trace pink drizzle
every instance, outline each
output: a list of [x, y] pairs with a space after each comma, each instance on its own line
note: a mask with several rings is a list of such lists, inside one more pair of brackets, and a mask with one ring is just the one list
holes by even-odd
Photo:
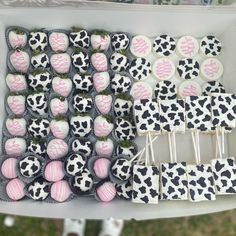
[[181, 41], [181, 43], [180, 47], [184, 55], [186, 55], [186, 57], [193, 57], [195, 53], [195, 46], [192, 38], [186, 37], [185, 36], [183, 41]]
[[66, 135], [65, 134], [61, 129], [59, 125], [55, 123], [51, 124], [50, 127], [51, 131], [55, 137], [60, 139], [64, 139]]
[[112, 103], [112, 98], [111, 96], [103, 95], [97, 95], [97, 97], [95, 99], [96, 105], [98, 109], [103, 115], [108, 114], [111, 109]]
[[61, 33], [55, 33], [55, 32], [50, 35], [50, 44], [53, 50], [53, 51], [57, 52], [61, 51], [65, 51], [67, 48], [67, 40], [66, 35], [65, 35]]
[[24, 80], [23, 80], [21, 76], [17, 75], [9, 75], [8, 77], [9, 83], [8, 81], [8, 86], [11, 91], [21, 91], [26, 89], [26, 84]]
[[64, 101], [56, 100], [51, 107], [51, 109], [53, 116], [56, 116], [60, 114], [65, 114], [68, 110], [68, 105], [66, 101]]
[[14, 38], [11, 39], [10, 43], [13, 48], [22, 47], [24, 47], [26, 44], [26, 40], [25, 35], [15, 35]]
[[11, 141], [10, 139], [6, 141], [5, 146], [6, 153], [11, 156], [18, 156], [22, 154], [24, 150], [23, 150], [21, 146], [17, 141], [13, 139]]
[[107, 71], [108, 67], [106, 55], [101, 53], [96, 53], [92, 55], [92, 63], [96, 70], [99, 71], [104, 72], [102, 71]]
[[108, 46], [109, 46], [110, 40], [108, 37], [99, 37], [93, 42], [93, 46], [95, 49], [106, 50], [107, 50]]
[[7, 125], [7, 129], [10, 134], [14, 136], [24, 136], [26, 132], [26, 129], [23, 127], [22, 126], [18, 120], [14, 119], [15, 120], [8, 120]]
[[48, 145], [47, 150], [47, 154], [49, 155], [50, 159], [56, 159], [62, 157], [67, 154], [68, 150], [68, 146], [63, 140], [59, 139], [53, 139], [53, 141], [52, 139]]
[[111, 132], [112, 128], [110, 124], [106, 121], [102, 122], [97, 123], [95, 127], [94, 128], [95, 135], [98, 137], [105, 137]]
[[29, 57], [27, 53], [20, 51], [16, 51], [10, 55], [10, 60], [13, 67], [18, 71], [23, 72], [21, 73], [26, 73], [28, 71], [29, 65]]
[[187, 85], [189, 86], [184, 87], [183, 92], [182, 90], [181, 95], [182, 97], [191, 96], [196, 96], [198, 95], [197, 90], [197, 88], [196, 87], [192, 85]]
[[164, 80], [169, 78], [171, 75], [172, 70], [172, 66], [170, 62], [165, 60], [159, 63], [157, 63], [156, 68], [156, 74], [159, 78]]
[[109, 83], [109, 78], [106, 77], [101, 75], [100, 73], [95, 73], [93, 77], [93, 80], [94, 86], [97, 92], [100, 92], [106, 89]]
[[110, 157], [112, 155], [113, 149], [111, 146], [106, 143], [102, 142], [104, 143], [99, 144], [99, 146], [96, 151], [99, 156]]
[[71, 89], [66, 82], [66, 81], [63, 80], [65, 79], [59, 79], [61, 80], [52, 83], [53, 90], [57, 93], [65, 97], [67, 97], [69, 94], [71, 90]]
[[18, 96], [11, 96], [9, 97], [8, 97], [7, 101], [10, 109], [11, 109], [14, 114], [19, 115], [24, 113], [25, 109], [25, 100], [24, 102], [20, 101], [22, 100], [16, 97]]
[[133, 97], [136, 99], [151, 99], [152, 97], [152, 92], [150, 91], [146, 88], [145, 87], [144, 85], [140, 84], [136, 84], [134, 88], [133, 89]]
[[141, 54], [142, 52], [142, 54], [146, 54], [149, 48], [149, 47], [146, 41], [142, 38], [135, 38], [134, 40], [133, 38], [132, 45], [134, 52]]
[[70, 58], [68, 54], [54, 54], [51, 58], [51, 64], [53, 68], [54, 68], [57, 73], [62, 73], [62, 74], [70, 72], [69, 71], [71, 62]]
[[211, 78], [215, 78], [213, 77], [218, 73], [219, 69], [219, 67], [216, 62], [213, 61], [213, 60], [209, 60], [211, 61], [207, 64], [204, 64], [204, 71], [207, 76]]

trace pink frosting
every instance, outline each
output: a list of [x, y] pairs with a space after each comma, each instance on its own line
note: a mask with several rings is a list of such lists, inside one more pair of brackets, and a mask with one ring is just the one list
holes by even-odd
[[[64, 131], [61, 126], [61, 123], [52, 122], [50, 125], [50, 129], [54, 137], [59, 139], [63, 139], [67, 137], [68, 133], [68, 132], [64, 132]], [[67, 130], [69, 131], [69, 129]]]
[[102, 72], [98, 72], [93, 75], [93, 80], [94, 86], [97, 92], [100, 92], [106, 89], [108, 86], [110, 82], [110, 80], [109, 76], [105, 76], [107, 75]]
[[24, 189], [25, 186], [23, 182], [17, 178], [11, 180], [7, 183], [6, 188], [6, 192], [9, 198], [15, 201], [18, 200], [22, 199], [25, 196]]
[[18, 47], [22, 48], [26, 45], [27, 41], [27, 38], [25, 34], [21, 35], [19, 34], [15, 34], [14, 37], [10, 38], [9, 36], [10, 42], [10, 46], [11, 44], [12, 48], [16, 48]]
[[60, 182], [53, 183], [51, 187], [51, 197], [55, 200], [59, 202], [63, 202], [67, 200], [70, 197], [71, 193], [72, 193], [68, 183], [66, 182], [68, 181], [58, 181]]
[[17, 119], [8, 119], [6, 123], [6, 127], [9, 133], [13, 136], [24, 136], [26, 133], [26, 127], [22, 125], [22, 123]]
[[113, 152], [113, 146], [112, 146], [108, 143], [104, 142], [100, 142], [98, 146], [96, 146], [96, 151], [97, 155], [105, 157], [111, 157]]
[[71, 90], [72, 87], [71, 87], [69, 83], [67, 83], [67, 79], [61, 79], [59, 80], [53, 80], [52, 85], [53, 90], [60, 95], [66, 97], [70, 94]]
[[20, 72], [25, 73], [28, 71], [29, 65], [29, 56], [26, 52], [20, 51], [16, 51], [10, 55], [10, 61], [12, 65], [16, 70]]
[[5, 143], [5, 150], [7, 155], [14, 157], [20, 156], [22, 154], [26, 151], [26, 141], [22, 138], [12, 138], [8, 139]]
[[106, 50], [107, 50], [109, 46], [110, 42], [110, 37], [108, 36], [103, 37], [101, 36], [97, 36], [93, 37], [93, 38], [92, 42], [91, 40], [93, 48], [103, 50], [101, 51]]
[[97, 137], [104, 137], [108, 136], [111, 131], [112, 131], [112, 127], [111, 124], [104, 120], [103, 122], [96, 122], [94, 126], [94, 132]]
[[52, 55], [50, 59], [51, 65], [57, 73], [65, 74], [69, 72], [70, 67], [71, 63], [71, 60], [69, 55], [65, 53], [60, 53]]
[[18, 96], [10, 96], [7, 98], [7, 102], [9, 107], [14, 114], [18, 115], [22, 115], [25, 111], [25, 97], [22, 99], [21, 100], [22, 96], [20, 95]]
[[100, 72], [107, 71], [108, 69], [108, 64], [106, 55], [102, 53], [94, 53], [91, 58], [91, 59], [92, 64], [96, 70]]
[[62, 101], [58, 99], [54, 99], [56, 100], [51, 100], [53, 101], [50, 106], [51, 108], [51, 109], [53, 116], [56, 116], [62, 114], [66, 114], [68, 110], [68, 104], [67, 100]]
[[66, 34], [62, 33], [53, 32], [50, 36], [49, 38], [49, 42], [51, 47], [53, 51], [58, 52], [62, 52], [67, 50], [68, 46], [68, 38]]
[[9, 158], [7, 159], [2, 163], [1, 170], [2, 175], [6, 178], [11, 179], [15, 178], [17, 177], [16, 170], [17, 161], [16, 158]]
[[7, 76], [7, 80], [8, 78], [7, 84], [11, 92], [12, 91], [17, 92], [25, 90], [27, 87], [27, 85], [25, 79], [22, 75], [16, 75], [10, 74]]
[[148, 88], [150, 87], [146, 85], [147, 84], [143, 82], [139, 82], [134, 84], [131, 90], [131, 94], [132, 96], [135, 100], [146, 99], [151, 99], [152, 97], [152, 89]]
[[63, 168], [63, 163], [60, 161], [52, 161], [48, 163], [45, 168], [44, 175], [45, 175], [45, 179], [51, 182], [56, 182], [62, 180], [64, 177], [65, 176]]
[[66, 142], [64, 140], [60, 139], [52, 139], [48, 144], [47, 149], [47, 153], [50, 159], [55, 159], [60, 158], [64, 156], [68, 153], [68, 146]]
[[106, 115], [104, 114], [108, 114], [111, 109], [112, 105], [112, 96], [108, 95], [109, 96], [105, 95], [97, 95], [95, 99], [95, 102], [97, 107], [101, 114]]
[[109, 202], [113, 200], [115, 198], [116, 194], [116, 190], [114, 184], [110, 182], [106, 182], [104, 183], [99, 187], [98, 187], [96, 191], [97, 195], [102, 202]]
[[146, 54], [150, 49], [149, 43], [144, 39], [140, 37], [136, 37], [136, 38], [132, 40], [132, 47], [135, 53], [144, 54]]
[[100, 158], [98, 159], [94, 162], [94, 164], [93, 169], [95, 174], [98, 178], [103, 179], [107, 177], [108, 177], [110, 165], [110, 160], [109, 160], [105, 158]]

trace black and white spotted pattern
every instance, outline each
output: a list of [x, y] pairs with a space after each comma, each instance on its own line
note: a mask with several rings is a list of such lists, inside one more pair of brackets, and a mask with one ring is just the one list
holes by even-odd
[[81, 154], [79, 154], [73, 153], [75, 154], [71, 154], [65, 161], [65, 170], [68, 175], [74, 176], [82, 172], [85, 167], [86, 161], [86, 157]]
[[226, 91], [224, 87], [220, 82], [215, 81], [212, 81], [205, 83], [202, 88], [203, 94], [205, 96], [209, 96], [213, 93], [226, 93]]
[[187, 80], [193, 79], [199, 76], [200, 67], [198, 62], [194, 59], [190, 58], [187, 58], [179, 60], [179, 62], [177, 66], [177, 70], [180, 77], [181, 78]]
[[114, 112], [117, 117], [119, 116], [123, 117], [121, 116], [128, 116], [132, 113], [133, 103], [131, 100], [127, 100], [120, 98], [116, 98], [113, 106]]
[[48, 37], [46, 33], [44, 32], [40, 32], [41, 31], [37, 32], [30, 32], [29, 37], [29, 38], [28, 42], [30, 47], [32, 51], [44, 51], [45, 49], [48, 45]]
[[212, 35], [208, 35], [203, 38], [200, 43], [200, 49], [203, 54], [204, 55], [208, 57], [213, 57], [217, 56], [221, 53], [222, 45], [219, 39]]
[[141, 81], [146, 79], [150, 76], [151, 72], [151, 63], [147, 60], [144, 58], [137, 58], [132, 61], [130, 65], [129, 72], [133, 79], [138, 80], [136, 81]]
[[84, 48], [84, 49], [88, 49], [90, 44], [90, 38], [89, 33], [85, 30], [83, 29], [77, 32], [72, 32], [69, 34], [69, 38], [70, 42], [71, 43], [73, 47]]
[[216, 199], [215, 194], [215, 189], [214, 185], [212, 169], [210, 164], [201, 164], [197, 165], [187, 165], [188, 180], [189, 196], [189, 200], [195, 202], [207, 200], [214, 200]]
[[33, 137], [39, 139], [45, 138], [49, 135], [50, 129], [50, 124], [49, 120], [48, 120], [44, 118], [30, 118], [28, 122], [28, 133]]
[[191, 97], [186, 97], [185, 109], [186, 113], [186, 117], [187, 129], [191, 130], [210, 131], [212, 126], [211, 117], [211, 98], [207, 96], [189, 96]]
[[136, 128], [132, 121], [126, 120], [125, 118], [119, 117], [115, 120], [114, 127], [114, 135], [116, 139], [121, 140], [134, 140], [136, 136]]
[[71, 57], [72, 59], [72, 63], [74, 67], [75, 67], [79, 74], [80, 73], [86, 73], [88, 71], [89, 65], [89, 56], [86, 52], [80, 51], [81, 52], [76, 52], [72, 53]]
[[111, 76], [111, 88], [112, 92], [116, 95], [120, 93], [126, 93], [130, 90], [131, 86], [132, 83], [130, 78], [127, 76], [119, 74], [113, 74], [115, 75]]
[[115, 72], [122, 72], [127, 70], [129, 66], [129, 60], [127, 56], [122, 54], [118, 52], [115, 52], [111, 55], [110, 60], [110, 66], [112, 71]]
[[123, 33], [116, 33], [114, 34], [113, 34], [111, 38], [111, 42], [112, 50], [116, 51], [125, 50], [128, 48], [130, 41], [129, 36], [128, 38], [127, 34]]
[[159, 101], [160, 109], [160, 118], [161, 130], [163, 133], [168, 132], [185, 132], [185, 105], [184, 100], [179, 99], [177, 100], [161, 100]]
[[72, 132], [72, 134], [76, 137], [85, 137], [89, 136], [92, 130], [92, 126], [93, 122], [92, 117], [88, 115], [85, 116], [81, 115], [75, 115], [77, 116], [72, 116], [70, 120], [70, 124]]
[[213, 173], [214, 181], [216, 189], [216, 193], [217, 195], [228, 194], [235, 194], [236, 192], [236, 165], [235, 161], [233, 157], [229, 158], [221, 159], [213, 159], [211, 162], [212, 169]]
[[169, 100], [176, 99], [177, 97], [177, 89], [175, 84], [169, 81], [161, 81], [155, 85], [157, 86], [155, 87], [154, 92], [156, 99], [161, 100]]
[[50, 184], [42, 178], [39, 178], [32, 182], [28, 185], [27, 190], [29, 197], [33, 199], [33, 200], [40, 201], [44, 200], [48, 197], [49, 193], [49, 190]]
[[186, 162], [182, 162], [178, 163], [162, 163], [160, 167], [161, 175], [161, 199], [164, 200], [188, 200], [188, 183], [187, 179]]
[[214, 127], [228, 127], [233, 128], [235, 127], [236, 109], [236, 95], [234, 94], [217, 94], [213, 93], [211, 98], [212, 98], [211, 102], [212, 110], [212, 123]]
[[71, 147], [73, 152], [77, 152], [81, 153], [85, 156], [88, 157], [92, 155], [94, 147], [93, 143], [88, 139], [80, 139], [76, 138], [78, 139], [73, 140], [71, 144]]
[[133, 184], [132, 202], [136, 203], [157, 204], [159, 200], [158, 198], [159, 192], [159, 172], [158, 167], [154, 166], [150, 166], [134, 165], [133, 170]]
[[38, 155], [42, 157], [45, 157], [46, 155], [46, 143], [42, 140], [40, 141], [32, 139], [33, 140], [30, 140], [28, 147], [28, 151]]
[[47, 115], [48, 111], [48, 100], [46, 94], [42, 92], [33, 94], [27, 96], [27, 101], [26, 99], [28, 109], [32, 111], [34, 113], [38, 115], [43, 115], [41, 116]]
[[51, 89], [52, 79], [53, 79], [51, 74], [47, 71], [45, 71], [38, 73], [34, 74], [34, 73], [29, 74], [28, 79], [28, 84], [30, 88], [30, 89], [35, 90], [39, 89], [46, 92], [50, 90]]
[[42, 68], [46, 69], [50, 67], [50, 63], [48, 55], [45, 53], [39, 53], [41, 54], [33, 55], [31, 58], [31, 64], [34, 68], [38, 69], [36, 68]]
[[126, 181], [130, 179], [132, 175], [133, 168], [132, 167], [132, 163], [128, 160], [125, 158], [117, 158], [112, 164], [110, 168], [111, 168], [111, 174], [117, 179], [121, 181]]
[[159, 56], [169, 56], [173, 54], [175, 52], [176, 44], [174, 39], [168, 35], [163, 35], [156, 37], [153, 44], [153, 49], [155, 53]]
[[91, 91], [93, 87], [93, 79], [91, 75], [87, 74], [75, 74], [72, 79], [74, 87], [77, 92], [87, 93]]
[[37, 157], [33, 156], [28, 156], [19, 161], [19, 168], [21, 175], [25, 177], [30, 178], [37, 175], [40, 171], [42, 166], [41, 162]]
[[160, 118], [159, 105], [157, 101], [158, 100], [154, 100], [144, 99], [142, 100], [135, 100], [134, 103], [134, 113], [137, 132], [140, 135], [145, 135], [149, 132], [157, 134], [159, 134], [161, 129], [160, 126]]
[[119, 198], [126, 200], [131, 200], [132, 198], [132, 188], [133, 190], [132, 184], [132, 180], [130, 180], [123, 184], [115, 184], [116, 191]]
[[78, 94], [77, 94], [73, 97], [72, 104], [74, 111], [83, 112], [88, 112], [92, 109], [93, 105], [92, 97], [88, 95]]
[[135, 145], [131, 142], [129, 146], [123, 145], [123, 143], [121, 142], [119, 143], [118, 143], [115, 149], [115, 156], [125, 156], [129, 158], [130, 158], [134, 157], [137, 153], [137, 149]]

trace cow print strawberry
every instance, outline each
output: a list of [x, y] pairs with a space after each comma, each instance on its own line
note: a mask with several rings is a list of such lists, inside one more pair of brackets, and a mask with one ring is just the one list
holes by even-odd
[[131, 62], [129, 70], [130, 75], [136, 80], [141, 81], [139, 80], [143, 80], [149, 77], [151, 73], [151, 63], [144, 58], [138, 58], [136, 59], [135, 59]]
[[21, 175], [27, 178], [31, 178], [37, 175], [40, 171], [42, 166], [41, 162], [37, 157], [33, 156], [26, 156], [26, 157], [19, 161], [19, 167]]
[[74, 111], [83, 112], [89, 112], [92, 108], [93, 106], [92, 97], [83, 95], [81, 94], [77, 94], [73, 97], [72, 104]]
[[39, 139], [44, 138], [48, 136], [50, 131], [50, 123], [47, 119], [43, 118], [30, 118], [28, 124], [28, 132], [32, 137], [37, 138]]
[[34, 68], [49, 68], [50, 66], [49, 58], [47, 54], [46, 53], [42, 53], [31, 57], [31, 63]]
[[116, 116], [122, 116], [120, 117], [129, 116], [132, 114], [133, 102], [130, 100], [125, 100], [120, 98], [116, 98], [116, 99], [113, 106], [114, 112]]
[[157, 82], [155, 89], [154, 88], [155, 97], [159, 100], [169, 100], [176, 99], [177, 97], [177, 89], [175, 84], [169, 81], [162, 81], [158, 83]]
[[85, 52], [82, 51], [78, 52], [74, 52], [71, 57], [72, 58], [72, 62], [74, 66], [79, 73], [86, 73], [88, 71], [89, 65], [89, 55]]
[[209, 82], [208, 82], [204, 84], [202, 89], [204, 97], [205, 96], [209, 96], [213, 93], [226, 93], [226, 91], [224, 87], [220, 82], [215, 81], [211, 81]]
[[112, 71], [115, 72], [122, 72], [127, 70], [129, 66], [129, 61], [128, 57], [118, 52], [115, 52], [111, 55], [110, 60], [110, 66]]
[[132, 143], [131, 145], [127, 147], [125, 145], [125, 147], [120, 144], [118, 144], [115, 149], [115, 155], [118, 156], [126, 156], [130, 158], [134, 157], [137, 153], [137, 149]]
[[41, 116], [47, 115], [48, 111], [48, 101], [47, 97], [45, 93], [36, 93], [38, 94], [28, 95], [27, 100], [27, 106], [29, 110], [33, 113], [37, 115], [43, 115]]
[[69, 38], [70, 42], [71, 43], [73, 47], [84, 48], [84, 49], [88, 49], [90, 44], [90, 38], [89, 33], [85, 30], [83, 29], [78, 32], [72, 32], [69, 34]]
[[178, 64], [177, 69], [178, 73], [180, 77], [181, 78], [187, 80], [193, 79], [199, 76], [199, 71], [200, 67], [198, 62], [194, 59], [190, 58], [184, 58], [186, 59], [181, 59]]
[[75, 88], [76, 91], [80, 93], [87, 93], [91, 91], [93, 87], [93, 80], [91, 75], [87, 74], [75, 74], [72, 80], [73, 80], [73, 84]]
[[113, 74], [115, 75], [111, 76], [111, 88], [112, 92], [116, 95], [120, 93], [126, 93], [130, 90], [131, 86], [132, 83], [130, 78], [127, 76], [119, 74]]
[[30, 88], [30, 89], [35, 90], [40, 89], [38, 90], [49, 91], [51, 89], [52, 79], [52, 75], [47, 71], [43, 71], [39, 73], [34, 75], [34, 73], [30, 74], [29, 73], [28, 80], [28, 84]]
[[126, 183], [122, 184], [116, 184], [115, 186], [118, 197], [125, 200], [131, 200], [132, 198], [132, 181], [127, 181]]
[[28, 147], [28, 151], [43, 157], [45, 157], [46, 153], [46, 146], [45, 142], [41, 141], [36, 141], [32, 139], [33, 140], [30, 140]]
[[92, 142], [88, 139], [79, 139], [77, 138], [72, 141], [71, 146], [73, 152], [78, 152], [83, 154], [87, 157], [91, 156], [93, 152], [94, 146]]
[[111, 38], [111, 42], [112, 50], [116, 51], [125, 50], [128, 48], [130, 41], [128, 36], [124, 33], [116, 33], [114, 34], [113, 34]]
[[74, 153], [67, 158], [65, 162], [65, 170], [68, 175], [74, 176], [82, 172], [85, 167], [86, 161], [86, 159], [84, 155]]
[[220, 40], [214, 36], [210, 35], [208, 35], [203, 38], [200, 43], [200, 49], [203, 54], [208, 57], [212, 57], [217, 56], [221, 53], [222, 46]]
[[37, 32], [30, 32], [29, 37], [29, 41], [28, 39], [29, 45], [32, 51], [44, 51], [45, 49], [48, 45], [48, 37], [46, 33], [44, 32], [40, 32], [41, 31]]

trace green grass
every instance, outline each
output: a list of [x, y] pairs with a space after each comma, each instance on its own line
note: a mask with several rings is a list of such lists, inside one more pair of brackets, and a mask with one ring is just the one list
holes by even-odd
[[[181, 218], [157, 220], [143, 221], [137, 221], [133, 220], [125, 223], [125, 225], [122, 236], [236, 236], [236, 210], [235, 210], [225, 212], [199, 216]], [[16, 217], [15, 225], [11, 228], [4, 226], [3, 221], [5, 216], [0, 214], [0, 236], [60, 236], [62, 231], [63, 224], [62, 220], [53, 220], [36, 218], [22, 217]], [[86, 236], [97, 236], [100, 228], [100, 221], [87, 221]]]

